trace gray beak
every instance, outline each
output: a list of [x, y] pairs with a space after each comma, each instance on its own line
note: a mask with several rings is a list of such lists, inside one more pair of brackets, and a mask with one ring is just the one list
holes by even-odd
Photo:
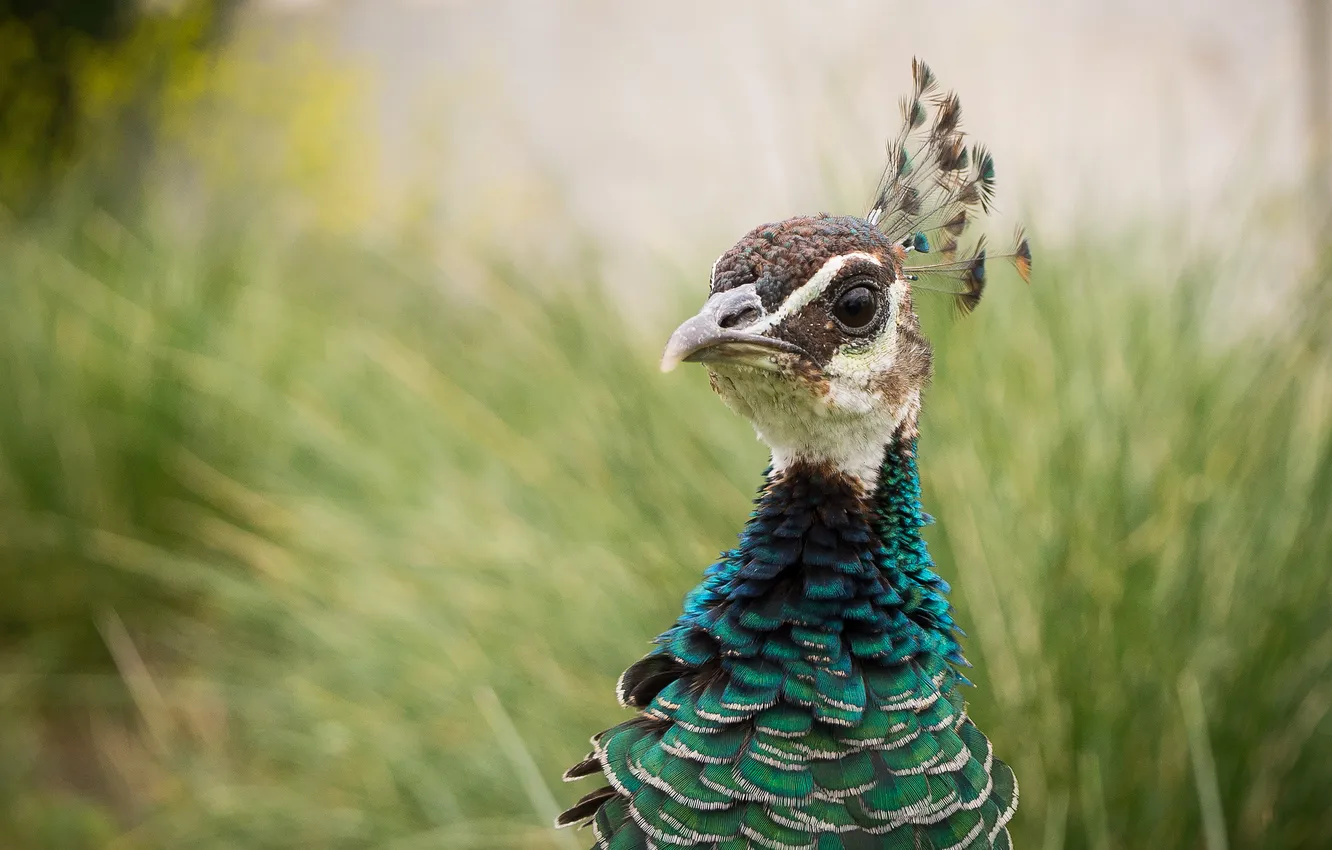
[[743, 330], [762, 317], [764, 309], [754, 288], [752, 284], [712, 295], [698, 314], [682, 323], [670, 337], [661, 361], [662, 372], [669, 372], [682, 362], [701, 362], [738, 359], [777, 352], [804, 354], [799, 347], [786, 341]]

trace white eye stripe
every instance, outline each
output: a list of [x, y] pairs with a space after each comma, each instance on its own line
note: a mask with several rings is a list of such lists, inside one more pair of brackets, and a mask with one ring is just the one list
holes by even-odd
[[823, 293], [847, 263], [854, 260], [865, 260], [877, 266], [883, 265], [876, 257], [864, 252], [852, 252], [829, 258], [819, 270], [797, 289], [793, 291], [777, 309], [745, 330], [749, 332], [761, 333], [779, 324], [812, 302]]

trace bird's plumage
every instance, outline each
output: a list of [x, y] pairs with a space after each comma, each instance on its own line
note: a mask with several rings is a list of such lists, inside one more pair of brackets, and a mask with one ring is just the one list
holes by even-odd
[[[935, 74], [922, 61], [913, 60], [913, 92], [902, 101], [903, 128], [889, 146], [888, 161], [867, 217], [892, 240], [902, 245], [909, 255], [906, 272], [913, 281], [913, 289], [935, 291], [953, 295], [959, 313], [969, 313], [979, 302], [986, 283], [987, 250], [984, 236], [969, 242], [966, 234], [979, 216], [991, 211], [995, 190], [995, 166], [991, 153], [979, 144], [968, 147], [961, 126], [962, 104], [954, 92], [940, 92]], [[1001, 256], [1013, 261], [1023, 279], [1029, 278], [1032, 257], [1027, 239], [1019, 229], [1012, 252]]]
[[[936, 94], [931, 71], [916, 62], [914, 91], [904, 104], [905, 130], [891, 147], [889, 168], [866, 218], [813, 216], [761, 226], [745, 236], [714, 264], [708, 303], [670, 339], [663, 366], [694, 359], [707, 365], [714, 388], [732, 408], [749, 418], [772, 449], [772, 463], [737, 548], [724, 553], [686, 598], [682, 615], [620, 679], [617, 696], [636, 716], [595, 736], [593, 751], [565, 774], [569, 780], [598, 776], [605, 781], [559, 817], [559, 825], [591, 824], [596, 848], [620, 850], [647, 848], [889, 850], [1010, 847], [1006, 826], [1018, 803], [1014, 775], [966, 715], [961, 634], [919, 530], [930, 521], [921, 507], [915, 448], [921, 391], [930, 378], [930, 349], [914, 312], [912, 289], [933, 286], [972, 308], [984, 287], [984, 245], [962, 253], [957, 244], [975, 215], [988, 209], [993, 191], [993, 162], [983, 150], [962, 145], [956, 96]], [[1024, 239], [1011, 256], [1026, 277], [1031, 257]], [[945, 255], [939, 263], [915, 261], [934, 245]]]

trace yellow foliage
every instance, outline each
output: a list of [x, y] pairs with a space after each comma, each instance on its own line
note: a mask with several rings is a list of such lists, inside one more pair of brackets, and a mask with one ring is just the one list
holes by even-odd
[[[364, 227], [378, 216], [375, 192], [378, 163], [364, 113], [362, 76], [310, 40], [295, 43], [242, 26], [220, 45], [208, 40], [213, 15], [207, 3], [189, 3], [173, 11], [143, 14], [124, 37], [110, 44], [71, 37], [63, 80], [32, 85], [36, 45], [22, 23], [0, 21], [0, 82], [0, 93], [10, 100], [0, 144], [0, 181], [8, 188], [0, 203], [13, 203], [44, 189], [42, 182], [59, 178], [73, 161], [82, 167], [78, 179], [93, 180], [128, 175], [129, 180], [189, 178], [191, 186], [201, 186], [209, 194], [237, 192], [291, 204], [316, 226], [342, 232]], [[74, 110], [72, 150], [52, 151], [48, 136], [61, 85], [68, 85]], [[125, 171], [126, 165], [146, 158], [156, 166], [148, 172]]]
[[362, 107], [365, 103], [363, 81], [357, 71], [336, 63], [319, 47], [310, 42], [276, 45], [262, 35], [243, 37], [212, 58], [206, 70], [183, 80], [171, 89], [162, 116], [162, 142], [175, 147], [216, 187], [264, 191], [300, 199], [318, 225], [341, 233], [369, 225], [376, 215], [377, 155]]

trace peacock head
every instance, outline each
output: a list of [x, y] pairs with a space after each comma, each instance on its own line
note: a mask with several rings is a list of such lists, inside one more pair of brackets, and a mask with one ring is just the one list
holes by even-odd
[[[715, 262], [710, 281], [710, 295], [699, 314], [683, 323], [670, 338], [661, 365], [666, 371], [687, 360], [706, 364], [713, 387], [731, 407], [750, 419], [771, 449], [776, 472], [801, 462], [833, 467], [872, 486], [891, 441], [914, 439], [922, 391], [931, 376], [931, 346], [921, 333], [912, 298], [926, 290], [950, 296], [961, 314], [977, 305], [986, 284], [985, 238], [969, 239], [971, 225], [991, 211], [995, 175], [993, 158], [982, 145], [969, 145], [961, 128], [961, 105], [955, 93], [939, 91], [934, 75], [923, 62], [913, 61], [913, 91], [902, 101], [902, 129], [889, 146], [888, 161], [868, 215], [863, 218], [825, 215], [794, 218], [754, 229]], [[1028, 280], [1033, 256], [1020, 229], [1013, 250], [1005, 255]]]
[[710, 295], [699, 313], [682, 324], [670, 338], [661, 365], [666, 371], [685, 361], [706, 364], [713, 388], [733, 410], [747, 417], [771, 449], [774, 469], [780, 470], [800, 461], [830, 466], [870, 483], [880, 467], [886, 445], [904, 430], [914, 433], [921, 393], [931, 374], [931, 349], [914, 311], [909, 276], [904, 266], [909, 247], [893, 241], [865, 218], [822, 216], [794, 218], [754, 229], [718, 259], [711, 274]]

